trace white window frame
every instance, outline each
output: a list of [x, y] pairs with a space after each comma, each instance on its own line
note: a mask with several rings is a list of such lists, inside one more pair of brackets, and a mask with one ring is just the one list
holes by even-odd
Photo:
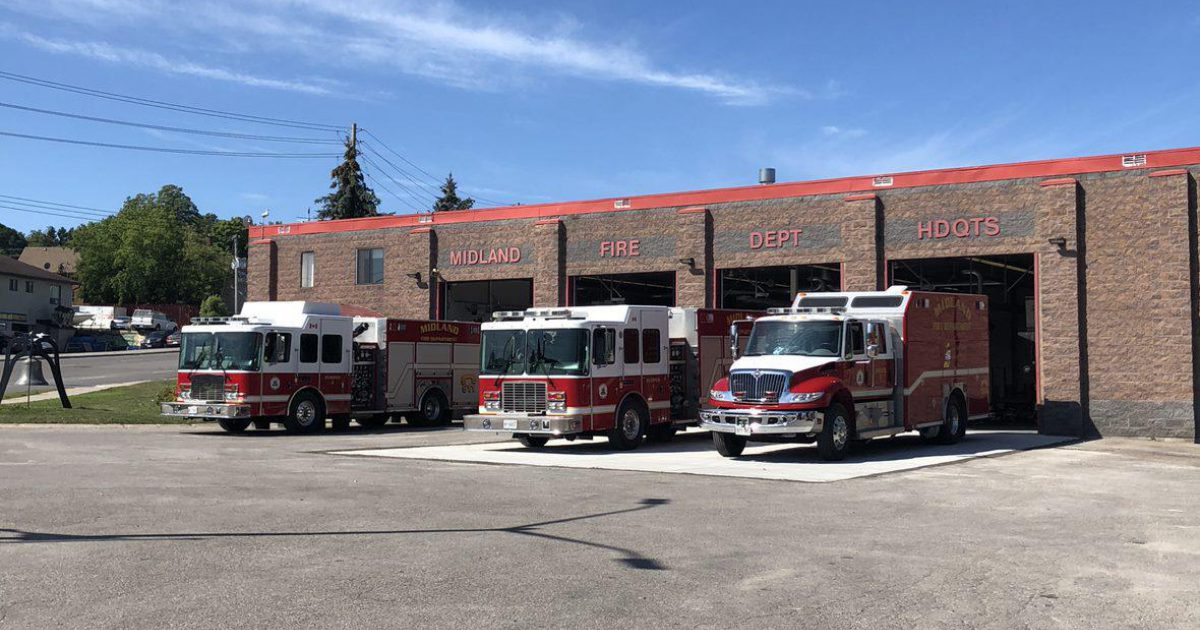
[[55, 305], [59, 305], [61, 301], [62, 287], [59, 285], [50, 285], [50, 304]]

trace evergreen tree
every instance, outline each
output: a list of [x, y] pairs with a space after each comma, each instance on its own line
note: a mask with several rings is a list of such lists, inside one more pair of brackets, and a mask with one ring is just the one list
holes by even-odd
[[471, 209], [474, 204], [474, 199], [470, 198], [460, 198], [457, 193], [457, 184], [453, 177], [452, 173], [450, 173], [441, 187], [442, 196], [434, 202], [433, 212], [445, 211], [464, 210]]
[[27, 240], [21, 232], [0, 223], [0, 255], [6, 255], [14, 258], [19, 256], [27, 244]]
[[366, 185], [362, 171], [357, 159], [357, 146], [348, 138], [343, 162], [331, 172], [332, 182], [330, 186], [333, 192], [314, 201], [321, 206], [318, 212], [318, 220], [332, 220], [364, 217], [377, 215], [379, 200], [373, 191]]

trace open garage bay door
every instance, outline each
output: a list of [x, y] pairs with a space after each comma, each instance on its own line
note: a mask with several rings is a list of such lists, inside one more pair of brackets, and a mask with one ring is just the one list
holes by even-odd
[[645, 273], [594, 275], [572, 277], [572, 288], [571, 305], [578, 306], [621, 304], [640, 305], [675, 306], [676, 278], [674, 272], [652, 272]]
[[963, 293], [981, 293], [989, 298], [991, 399], [995, 420], [1009, 424], [1034, 424], [1036, 420], [1035, 406], [1036, 398], [1036, 315], [1034, 258], [1032, 254], [890, 261], [889, 276], [892, 285], [905, 285], [915, 289]]
[[783, 266], [730, 269], [720, 270], [720, 308], [763, 310], [768, 308], [790, 306], [797, 292], [839, 291], [841, 287], [841, 269], [838, 263], [819, 265]]
[[450, 282], [443, 285], [442, 318], [446, 320], [483, 322], [492, 320], [492, 312], [507, 310], [523, 310], [532, 306], [532, 280], [526, 279], [516, 280], [494, 280], [459, 282]]

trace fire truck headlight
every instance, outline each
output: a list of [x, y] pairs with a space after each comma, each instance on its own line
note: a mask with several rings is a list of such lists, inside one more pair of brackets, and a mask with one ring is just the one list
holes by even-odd
[[485, 409], [490, 410], [500, 410], [500, 402], [497, 400], [485, 400]]
[[787, 393], [780, 397], [779, 402], [782, 403], [808, 403], [820, 400], [825, 394], [821, 392], [816, 392], [814, 393]]
[[190, 399], [191, 395], [190, 388], [182, 388], [179, 395], [180, 399]]
[[547, 407], [549, 411], [565, 411], [566, 403], [562, 401], [552, 401], [547, 403]]
[[714, 389], [710, 390], [709, 397], [714, 400], [722, 401], [733, 402], [734, 398], [731, 391], [725, 390], [718, 390]]

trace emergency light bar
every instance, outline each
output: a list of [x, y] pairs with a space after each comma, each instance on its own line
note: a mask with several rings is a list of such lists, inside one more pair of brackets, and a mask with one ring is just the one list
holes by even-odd
[[809, 314], [824, 313], [836, 315], [840, 315], [845, 313], [846, 307], [796, 307], [777, 307], [769, 308], [767, 312], [771, 315], [790, 314]]
[[523, 311], [495, 311], [493, 314], [493, 321], [509, 321], [520, 320], [524, 318], [525, 312]]

